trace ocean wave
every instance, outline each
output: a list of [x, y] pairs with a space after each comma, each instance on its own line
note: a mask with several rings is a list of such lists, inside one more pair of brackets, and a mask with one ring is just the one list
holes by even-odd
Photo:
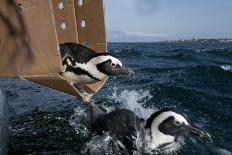
[[[184, 70], [187, 70], [185, 71], [191, 74], [196, 74], [195, 76], [201, 75], [201, 77], [204, 75], [217, 77], [221, 76], [219, 77], [226, 77], [227, 75], [229, 76], [231, 72], [232, 70], [232, 66], [230, 65], [208, 65], [210, 66], [206, 65], [195, 65], [197, 66], [189, 67], [188, 67]], [[229, 70], [230, 72], [228, 72]]]
[[190, 60], [196, 57], [197, 54], [199, 53], [198, 50], [192, 49], [173, 49], [175, 50], [170, 50], [166, 51], [153, 53], [149, 55], [147, 55], [148, 57], [161, 58], [169, 58], [186, 60]]
[[141, 72], [148, 73], [161, 73], [174, 71], [181, 70], [185, 69], [187, 67], [173, 67], [175, 66], [171, 67], [172, 66], [168, 67], [170, 66], [165, 67], [167, 66], [163, 67], [145, 67], [141, 69], [143, 71]]
[[170, 54], [177, 53], [198, 53], [199, 51], [194, 49], [188, 48], [182, 48], [184, 49], [180, 48], [179, 49], [175, 49], [166, 51], [163, 52], [168, 53], [172, 53]]
[[204, 53], [213, 54], [217, 56], [222, 56], [227, 57], [228, 56], [232, 56], [232, 50], [227, 48], [219, 48], [217, 49], [209, 49], [201, 50], [203, 54]]
[[219, 62], [214, 60], [216, 58], [223, 62], [224, 61], [226, 60], [227, 61], [231, 59], [232, 57], [232, 50], [230, 49], [225, 48], [213, 49], [204, 49], [194, 48], [190, 49], [186, 48], [188, 49], [176, 49], [164, 51], [158, 51], [150, 53], [151, 52], [147, 53], [145, 51], [145, 55], [150, 58], [155, 58], [172, 60], [176, 60], [194, 62], [200, 63], [202, 62], [206, 62], [207, 64], [208, 60], [209, 60], [213, 62]]
[[145, 51], [144, 52], [141, 48], [141, 50], [130, 48], [113, 48], [115, 49], [111, 49], [110, 48], [109, 53], [114, 53], [112, 54], [123, 56], [128, 56], [126, 57], [131, 56], [141, 56]]

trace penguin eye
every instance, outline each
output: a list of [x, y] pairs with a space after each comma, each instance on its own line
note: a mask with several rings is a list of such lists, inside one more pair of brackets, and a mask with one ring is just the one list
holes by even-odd
[[112, 67], [116, 67], [116, 64], [114, 63], [111, 64]]
[[182, 124], [178, 121], [174, 121], [174, 123], [176, 126], [180, 126]]

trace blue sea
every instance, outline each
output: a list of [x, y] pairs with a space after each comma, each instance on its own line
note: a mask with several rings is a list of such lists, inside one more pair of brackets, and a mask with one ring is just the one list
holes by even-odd
[[[232, 44], [226, 43], [206, 43], [190, 42], [166, 43], [108, 43], [108, 51], [119, 58], [135, 71], [135, 76], [129, 78], [122, 76], [110, 78], [101, 90], [93, 97], [92, 102], [110, 111], [116, 108], [124, 108], [132, 110], [140, 117], [147, 118], [152, 113], [164, 107], [174, 107], [188, 116], [191, 121], [210, 133], [213, 139], [212, 143], [207, 142], [193, 136], [181, 138], [178, 146], [172, 151], [164, 154], [196, 155], [194, 154], [205, 155], [232, 155]], [[42, 86], [29, 81], [16, 79], [4, 78], [0, 78], [0, 87], [5, 91], [10, 109], [9, 146], [9, 154], [15, 155], [22, 154], [70, 154], [86, 154], [86, 150], [90, 149], [93, 154], [99, 154], [99, 149], [103, 150], [104, 154], [110, 154], [111, 152], [101, 140], [93, 137], [90, 130], [89, 109], [88, 105], [74, 97]]]

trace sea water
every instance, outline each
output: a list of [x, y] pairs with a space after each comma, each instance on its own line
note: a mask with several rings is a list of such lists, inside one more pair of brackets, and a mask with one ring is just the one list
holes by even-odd
[[[108, 111], [112, 111], [116, 108], [123, 108], [130, 109], [140, 117], [147, 119], [153, 112], [158, 110], [163, 107], [174, 107], [186, 114], [191, 121], [210, 133], [214, 141], [212, 144], [193, 136], [180, 138], [178, 145], [173, 147], [175, 151], [165, 152], [171, 154], [214, 154], [231, 155], [232, 149], [232, 44], [226, 43], [109, 43], [108, 48], [109, 52], [116, 56], [121, 58], [121, 60], [135, 71], [135, 76], [129, 78], [122, 76], [110, 78], [104, 86], [94, 97], [92, 101], [99, 106]], [[107, 134], [102, 137], [93, 136], [90, 129], [89, 110], [89, 106], [73, 97], [28, 81], [24, 81], [17, 79], [2, 78], [0, 81], [0, 87], [4, 90], [7, 97], [10, 109], [10, 123], [9, 154], [82, 154], [88, 151], [93, 154], [106, 151], [105, 153], [111, 154], [114, 150], [107, 149], [108, 145], [113, 143]]]

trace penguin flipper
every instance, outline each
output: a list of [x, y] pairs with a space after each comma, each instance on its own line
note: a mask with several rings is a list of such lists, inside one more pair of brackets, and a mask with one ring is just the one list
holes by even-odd
[[97, 107], [98, 106], [93, 103], [90, 103], [91, 111], [91, 116], [90, 114], [91, 122], [93, 125], [94, 123], [98, 117], [106, 114], [107, 113], [101, 110], [101, 109]]

